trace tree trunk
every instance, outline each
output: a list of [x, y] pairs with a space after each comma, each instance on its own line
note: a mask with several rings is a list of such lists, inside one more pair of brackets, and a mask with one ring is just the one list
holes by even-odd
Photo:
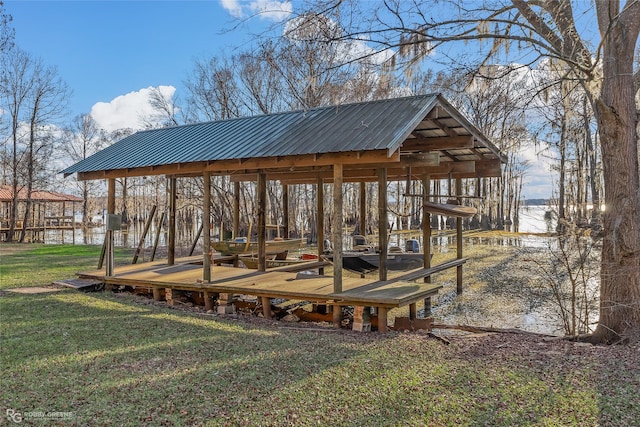
[[640, 337], [640, 182], [638, 158], [637, 112], [634, 100], [636, 90], [633, 78], [633, 55], [640, 25], [639, 9], [636, 5], [633, 13], [629, 13], [610, 24], [611, 8], [600, 3], [598, 10], [599, 24], [602, 32], [608, 31], [603, 44], [603, 83], [601, 95], [595, 102], [603, 159], [605, 207], [603, 222], [605, 232], [602, 253], [600, 300], [600, 319], [594, 335], [601, 341], [614, 342], [631, 337]]

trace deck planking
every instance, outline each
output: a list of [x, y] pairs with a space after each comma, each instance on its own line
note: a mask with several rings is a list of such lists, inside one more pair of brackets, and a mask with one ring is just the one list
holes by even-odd
[[278, 298], [344, 305], [366, 305], [389, 308], [400, 307], [436, 294], [442, 286], [438, 284], [410, 282], [402, 278], [398, 278], [382, 281], [361, 278], [343, 277], [342, 292], [334, 293], [332, 276], [299, 277], [296, 273], [306, 268], [310, 269], [317, 268], [317, 262], [311, 261], [307, 264], [296, 265], [295, 271], [288, 271], [284, 268], [272, 269], [264, 272], [220, 265], [211, 265], [211, 282], [202, 283], [203, 266], [194, 261], [193, 257], [176, 259], [176, 264], [167, 266], [166, 261], [160, 261], [117, 267], [112, 277], [106, 277], [103, 269], [79, 273], [80, 277], [101, 280], [108, 284], [139, 287], [166, 288], [181, 290], [217, 293], [243, 294], [269, 298]]

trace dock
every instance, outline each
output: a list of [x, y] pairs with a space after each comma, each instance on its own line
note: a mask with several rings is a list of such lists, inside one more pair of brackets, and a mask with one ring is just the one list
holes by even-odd
[[[181, 292], [197, 293], [207, 309], [213, 309], [215, 304], [219, 313], [233, 313], [234, 294], [256, 296], [262, 301], [264, 317], [271, 317], [271, 300], [276, 298], [303, 301], [330, 306], [337, 310], [344, 306], [353, 306], [356, 314], [354, 318], [354, 329], [361, 331], [372, 330], [368, 307], [374, 307], [378, 321], [373, 326], [382, 332], [387, 331], [387, 311], [409, 305], [411, 314], [415, 317], [417, 302], [436, 295], [442, 285], [416, 281], [444, 269], [438, 266], [428, 269], [416, 269], [385, 281], [351, 277], [344, 277], [341, 292], [334, 292], [333, 276], [318, 275], [315, 271], [329, 263], [322, 261], [313, 261], [261, 271], [239, 268], [214, 262], [210, 267], [211, 281], [204, 283], [202, 257], [177, 258], [174, 265], [167, 265], [166, 261], [161, 261], [117, 267], [112, 276], [106, 276], [103, 269], [79, 273], [79, 278], [102, 281], [107, 287], [124, 286], [148, 289], [157, 301], [164, 298], [170, 306]], [[458, 264], [457, 260], [441, 264], [447, 268], [453, 268]]]

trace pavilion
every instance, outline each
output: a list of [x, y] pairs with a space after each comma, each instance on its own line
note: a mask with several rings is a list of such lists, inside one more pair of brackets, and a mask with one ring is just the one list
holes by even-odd
[[[275, 297], [305, 298], [335, 306], [352, 305], [356, 307], [358, 328], [367, 330], [367, 315], [362, 315], [362, 307], [378, 307], [379, 330], [386, 330], [386, 309], [408, 304], [415, 317], [415, 302], [434, 294], [440, 286], [428, 283], [415, 283], [419, 278], [428, 281], [432, 273], [456, 266], [458, 272], [458, 291], [462, 289], [462, 269], [461, 220], [457, 227], [458, 245], [457, 262], [450, 262], [445, 266], [430, 266], [430, 227], [423, 227], [424, 267], [392, 280], [388, 279], [386, 266], [388, 239], [387, 221], [379, 221], [380, 268], [378, 281], [345, 279], [342, 272], [343, 224], [343, 182], [361, 182], [361, 207], [364, 199], [364, 182], [378, 182], [378, 210], [381, 219], [387, 216], [387, 181], [420, 180], [423, 184], [423, 200], [428, 200], [430, 179], [455, 179], [457, 196], [461, 196], [461, 180], [467, 178], [499, 177], [504, 156], [484, 135], [438, 93], [400, 98], [350, 104], [142, 131], [127, 137], [62, 171], [66, 176], [76, 173], [79, 180], [107, 179], [108, 185], [108, 213], [115, 212], [115, 178], [135, 176], [167, 175], [170, 187], [168, 262], [161, 265], [167, 280], [145, 279], [143, 285], [155, 288], [201, 290], [207, 299], [211, 293], [219, 293], [219, 309], [225, 305], [231, 292], [244, 292], [261, 297], [264, 305]], [[209, 233], [203, 233], [203, 256], [196, 281], [191, 275], [186, 282], [176, 276], [168, 279], [176, 270], [166, 269], [175, 263], [175, 198], [177, 177], [202, 176], [204, 184], [203, 206], [204, 230], [210, 230], [210, 187], [212, 175], [230, 176], [232, 181], [257, 181], [258, 211], [258, 250], [259, 268], [256, 274], [238, 276], [211, 264], [209, 253], [211, 242]], [[283, 186], [284, 224], [288, 224], [288, 185], [305, 183], [318, 185], [318, 213], [324, 211], [322, 190], [324, 183], [333, 185], [333, 208], [331, 244], [333, 248], [333, 277], [316, 278], [315, 289], [324, 289], [322, 295], [304, 291], [300, 280], [292, 287], [291, 271], [266, 271], [266, 185], [268, 180], [279, 180]], [[124, 277], [133, 271], [131, 266], [121, 273], [109, 271], [102, 278], [108, 283], [133, 284], [135, 279]], [[323, 253], [324, 222], [320, 213], [318, 228], [318, 253]], [[429, 211], [424, 207], [423, 224], [429, 224]], [[341, 310], [334, 310], [334, 323], [339, 324]], [[233, 212], [236, 225], [238, 212]]]

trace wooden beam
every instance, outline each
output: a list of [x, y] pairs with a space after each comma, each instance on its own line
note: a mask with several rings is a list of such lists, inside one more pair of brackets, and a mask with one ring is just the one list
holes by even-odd
[[[476, 165], [476, 161], [462, 161], [456, 162], [450, 161], [441, 163], [437, 166], [411, 167], [411, 172], [413, 176], [420, 176], [427, 173], [433, 176], [438, 175], [446, 177], [452, 174], [467, 174], [475, 176]], [[323, 171], [321, 172], [305, 172], [301, 173], [297, 172], [277, 173], [268, 174], [270, 178], [279, 180], [291, 184], [296, 183], [315, 182], [319, 177], [323, 178], [326, 182], [331, 182], [331, 174]], [[343, 179], [346, 182], [361, 182], [359, 181], [373, 182], [377, 181], [377, 170], [380, 168], [368, 167], [359, 167], [355, 168], [348, 166], [344, 166]], [[400, 180], [405, 181], [407, 174], [407, 167], [400, 167], [393, 163], [393, 166], [387, 167], [387, 180]], [[253, 178], [254, 175], [245, 175], [246, 178]]]
[[283, 236], [285, 239], [289, 238], [290, 217], [289, 216], [289, 187], [286, 183], [282, 183], [282, 198], [283, 220]]
[[[423, 253], [423, 267], [426, 269], [431, 267], [431, 218], [430, 213], [423, 204], [422, 211], [423, 222], [422, 227]], [[430, 188], [430, 184], [431, 180], [429, 174], [424, 174], [422, 177], [422, 186], [423, 200], [429, 200]], [[425, 282], [430, 282], [430, 278], [426, 278]]]
[[[258, 176], [257, 197], [258, 195], [258, 271], [266, 272], [266, 202], [267, 196], [266, 192], [267, 182], [266, 175], [261, 172]], [[250, 240], [250, 235], [246, 237]]]
[[[461, 217], [456, 217], [456, 231], [457, 253], [457, 259], [463, 259], [462, 219]], [[463, 276], [462, 264], [457, 266], [457, 293], [458, 295], [462, 294]], [[456, 195], [461, 197], [462, 193], [462, 180], [458, 177], [455, 184], [456, 186]], [[462, 199], [458, 197], [458, 202], [461, 203]]]
[[168, 242], [168, 265], [174, 265], [175, 260], [176, 228], [176, 201], [177, 195], [176, 190], [177, 180], [175, 176], [168, 177], [169, 183], [169, 219]]
[[343, 165], [338, 163], [333, 166], [333, 207], [334, 209], [332, 221], [333, 268], [334, 272], [333, 289], [334, 293], [338, 293], [342, 292], [342, 263], [343, 241], [342, 229], [343, 223]]
[[[240, 182], [234, 182], [234, 190], [233, 213], [233, 229], [232, 231], [233, 239], [237, 238], [239, 233], [240, 209]], [[223, 240], [223, 230], [220, 230], [220, 240]]]
[[367, 215], [367, 206], [366, 193], [367, 191], [366, 186], [366, 182], [362, 181], [359, 184], [359, 226], [361, 235], [366, 235]]
[[462, 136], [430, 137], [423, 137], [408, 139], [401, 145], [401, 150], [418, 150], [422, 151], [439, 150], [465, 149], [474, 147], [474, 137], [470, 135], [464, 135]]
[[324, 183], [322, 178], [318, 178], [316, 185], [316, 193], [317, 199], [316, 203], [317, 209], [317, 226], [318, 252], [318, 256], [319, 260], [323, 254], [325, 249], [324, 244], [324, 231], [325, 227], [324, 218]]
[[379, 225], [378, 229], [379, 233], [379, 280], [386, 281], [388, 272], [387, 267], [388, 241], [388, 225], [387, 202], [387, 179], [385, 167], [378, 170], [378, 215]]
[[246, 170], [285, 169], [316, 166], [330, 166], [335, 163], [348, 164], [364, 164], [396, 162], [400, 161], [400, 151], [389, 154], [387, 150], [374, 150], [363, 152], [328, 153], [320, 155], [313, 154], [278, 157], [271, 157], [244, 159], [237, 159], [187, 163], [110, 170], [106, 171], [80, 172], [77, 175], [78, 180], [87, 180], [137, 176], [172, 175], [181, 175], [188, 174], [201, 175], [204, 170], [221, 175], [231, 175], [235, 172]]
[[[211, 253], [210, 255], [211, 245], [210, 233], [211, 227], [211, 174], [208, 172], [203, 172], [203, 215], [202, 219], [203, 239], [203, 282], [208, 284], [211, 280]], [[209, 298], [207, 293], [205, 291], [205, 299]]]

